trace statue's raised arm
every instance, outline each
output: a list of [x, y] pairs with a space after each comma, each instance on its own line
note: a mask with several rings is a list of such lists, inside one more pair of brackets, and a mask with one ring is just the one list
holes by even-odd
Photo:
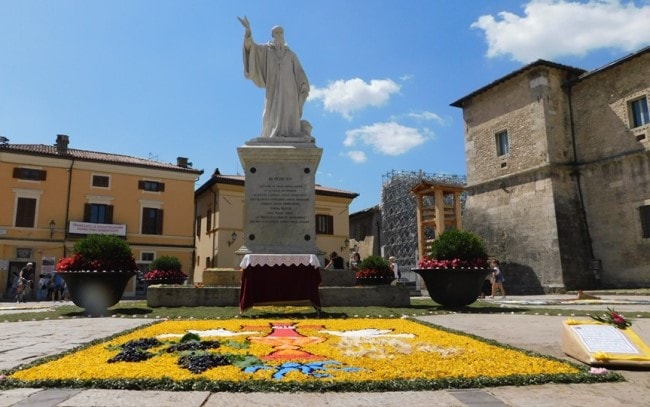
[[250, 24], [246, 16], [242, 17], [244, 18], [238, 17], [237, 18], [240, 22], [245, 28], [245, 45], [246, 49], [249, 49], [252, 42]]

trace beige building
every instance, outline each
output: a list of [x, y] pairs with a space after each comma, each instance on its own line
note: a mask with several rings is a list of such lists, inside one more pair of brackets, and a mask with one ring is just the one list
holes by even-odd
[[509, 292], [522, 293], [601, 287], [646, 287], [650, 285], [650, 123], [648, 109], [650, 94], [650, 47], [590, 72], [542, 60], [531, 63], [456, 101], [451, 105], [463, 109], [467, 167], [468, 195], [463, 220], [464, 228], [478, 233], [487, 239], [489, 253], [501, 260]]
[[[11, 276], [29, 262], [36, 264], [36, 280], [42, 272], [53, 270], [56, 261], [71, 254], [76, 241], [87, 234], [108, 233], [124, 237], [130, 246], [141, 269], [146, 271], [148, 263], [160, 256], [165, 255], [179, 257], [186, 272], [192, 273], [194, 245], [194, 209], [193, 196], [195, 183], [202, 171], [190, 168], [185, 158], [180, 157], [175, 165], [121, 155], [68, 148], [69, 136], [59, 135], [54, 145], [0, 143], [0, 225], [0, 296], [9, 298]], [[124, 295], [135, 295], [139, 287], [134, 278], [129, 284]]]
[[[235, 253], [244, 243], [243, 229], [244, 221], [244, 187], [245, 177], [237, 175], [221, 175], [217, 170], [210, 179], [195, 191], [196, 215], [195, 223], [196, 251], [194, 281], [203, 281], [203, 271], [207, 268], [229, 268], [238, 267], [238, 257]], [[322, 251], [320, 261], [324, 267], [325, 255], [335, 251], [347, 260], [350, 254], [349, 227], [349, 204], [359, 194], [351, 192], [315, 185], [316, 246]]]

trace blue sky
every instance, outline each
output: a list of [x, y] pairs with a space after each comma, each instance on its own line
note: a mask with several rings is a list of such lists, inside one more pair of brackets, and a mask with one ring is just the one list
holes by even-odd
[[316, 176], [319, 184], [360, 193], [350, 207], [352, 213], [380, 203], [382, 175], [393, 170], [465, 175], [462, 112], [450, 103], [536, 59], [543, 59], [592, 70], [650, 44], [650, 0], [625, 1], [511, 0], [380, 0], [277, 1], [137, 0], [94, 1], [90, 0], [0, 0], [0, 135], [17, 144], [53, 144], [57, 134], [68, 134], [71, 148], [117, 153], [173, 163], [181, 155], [206, 173], [196, 182], [199, 187], [218, 167], [222, 174], [242, 174], [236, 149], [260, 133], [264, 91], [243, 77], [241, 48], [244, 31], [236, 16], [248, 16], [256, 43], [269, 42], [271, 26], [283, 25], [288, 46], [297, 54], [309, 78], [312, 89], [302, 117], [311, 122], [317, 145], [325, 150]]

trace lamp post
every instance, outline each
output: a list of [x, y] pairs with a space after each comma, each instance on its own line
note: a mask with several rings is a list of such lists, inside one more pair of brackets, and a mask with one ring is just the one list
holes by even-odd
[[49, 224], [50, 234], [50, 238], [54, 237], [53, 236], [54, 231], [56, 226], [56, 224], [54, 220], [51, 220]]
[[230, 239], [231, 240], [227, 242], [228, 244], [228, 246], [230, 246], [235, 242], [237, 238], [237, 234], [236, 232], [232, 232]]

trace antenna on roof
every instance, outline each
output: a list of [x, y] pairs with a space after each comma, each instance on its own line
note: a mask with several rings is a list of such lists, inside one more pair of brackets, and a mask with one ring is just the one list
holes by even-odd
[[149, 152], [148, 155], [148, 159], [151, 160], [158, 161], [158, 155], [154, 155], [153, 153]]

